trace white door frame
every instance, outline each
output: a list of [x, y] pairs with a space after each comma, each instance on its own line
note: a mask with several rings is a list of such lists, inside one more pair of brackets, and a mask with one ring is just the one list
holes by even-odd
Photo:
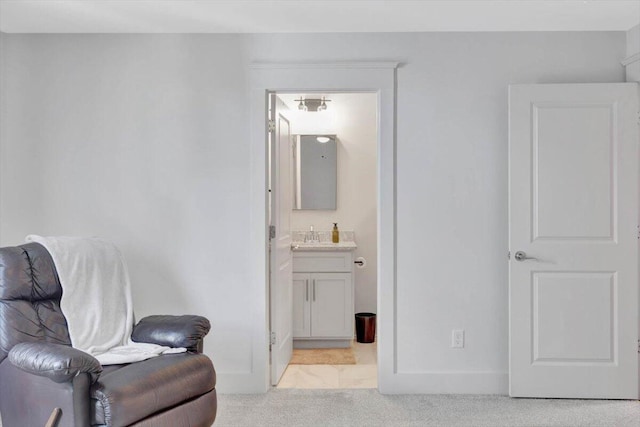
[[377, 194], [378, 270], [377, 274], [378, 352], [378, 387], [381, 393], [393, 392], [394, 377], [396, 373], [396, 145], [395, 124], [396, 106], [396, 76], [397, 62], [355, 62], [351, 63], [256, 63], [251, 65], [249, 101], [251, 106], [250, 125], [251, 138], [250, 151], [250, 208], [249, 277], [253, 304], [247, 307], [253, 322], [251, 383], [246, 385], [248, 392], [266, 392], [270, 386], [269, 349], [268, 239], [267, 142], [267, 91], [286, 92], [324, 91], [329, 92], [373, 92], [378, 94]]

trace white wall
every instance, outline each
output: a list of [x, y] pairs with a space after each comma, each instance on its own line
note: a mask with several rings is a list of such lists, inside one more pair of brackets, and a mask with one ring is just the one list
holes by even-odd
[[292, 213], [292, 229], [297, 230], [308, 230], [311, 224], [317, 230], [330, 230], [333, 222], [337, 222], [340, 230], [355, 230], [358, 248], [354, 253], [354, 258], [362, 256], [368, 261], [364, 268], [355, 268], [355, 312], [376, 312], [377, 284], [377, 233], [376, 229], [377, 189], [376, 185], [377, 117], [377, 95], [373, 93], [331, 94], [328, 110], [319, 114], [306, 112], [300, 113], [296, 110], [290, 111], [293, 134], [336, 134], [338, 139], [337, 150], [337, 209], [332, 211], [296, 210]]
[[[626, 35], [626, 54], [627, 58], [640, 54], [640, 24], [639, 24], [629, 30]], [[636, 60], [626, 66], [626, 70], [627, 82], [636, 81], [640, 82], [640, 59], [634, 59]]]
[[[0, 245], [19, 244], [26, 234], [96, 234], [111, 238], [122, 247], [131, 268], [137, 317], [153, 313], [202, 313], [210, 318], [214, 327], [204, 346], [217, 365], [220, 392], [256, 390], [265, 378], [256, 378], [252, 357], [251, 337], [263, 333], [263, 325], [252, 323], [251, 310], [267, 302], [248, 293], [246, 266], [250, 244], [246, 225], [251, 214], [249, 206], [248, 64], [252, 61], [330, 61], [398, 59], [403, 63], [397, 74], [397, 372], [413, 378], [406, 391], [426, 390], [431, 374], [449, 375], [483, 373], [503, 381], [499, 392], [506, 392], [507, 350], [507, 85], [513, 83], [588, 82], [624, 81], [625, 33], [556, 33], [484, 33], [245, 35], [3, 35], [2, 94], [0, 161]], [[466, 349], [449, 349], [451, 328], [466, 329]], [[453, 392], [462, 390], [453, 386], [440, 391]]]
[[114, 240], [123, 250], [131, 272], [136, 315], [197, 313], [210, 317], [214, 328], [204, 344], [222, 375], [246, 371], [250, 365], [250, 337], [252, 326], [246, 312], [247, 296], [242, 290], [248, 278], [243, 264], [248, 244], [242, 231], [248, 221], [248, 149], [243, 131], [248, 114], [244, 99], [246, 65], [238, 51], [241, 37], [141, 36], [3, 36], [6, 43], [3, 79], [2, 142], [0, 149], [0, 236], [2, 245], [20, 244], [28, 232], [49, 235], [99, 235]]

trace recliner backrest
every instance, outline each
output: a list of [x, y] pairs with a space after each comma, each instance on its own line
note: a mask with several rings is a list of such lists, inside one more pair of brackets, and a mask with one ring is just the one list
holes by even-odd
[[60, 308], [62, 289], [53, 261], [49, 253], [41, 244], [29, 243], [15, 247], [0, 248], [0, 363], [4, 360], [13, 346], [22, 342], [44, 341], [71, 346], [66, 320]]

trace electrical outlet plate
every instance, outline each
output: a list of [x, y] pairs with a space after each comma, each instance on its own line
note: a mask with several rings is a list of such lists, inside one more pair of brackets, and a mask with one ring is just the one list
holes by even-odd
[[464, 330], [460, 329], [456, 329], [452, 330], [452, 336], [451, 347], [454, 348], [464, 348]]

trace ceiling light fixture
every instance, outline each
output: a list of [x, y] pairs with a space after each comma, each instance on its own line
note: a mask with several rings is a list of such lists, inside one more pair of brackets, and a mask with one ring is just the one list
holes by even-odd
[[319, 136], [315, 139], [320, 143], [325, 143], [329, 142], [330, 138], [325, 136]]
[[324, 96], [320, 98], [310, 98], [304, 99], [301, 94], [300, 99], [295, 99], [294, 101], [299, 103], [297, 108], [302, 111], [319, 112], [323, 111], [327, 109], [327, 102], [332, 102]]

